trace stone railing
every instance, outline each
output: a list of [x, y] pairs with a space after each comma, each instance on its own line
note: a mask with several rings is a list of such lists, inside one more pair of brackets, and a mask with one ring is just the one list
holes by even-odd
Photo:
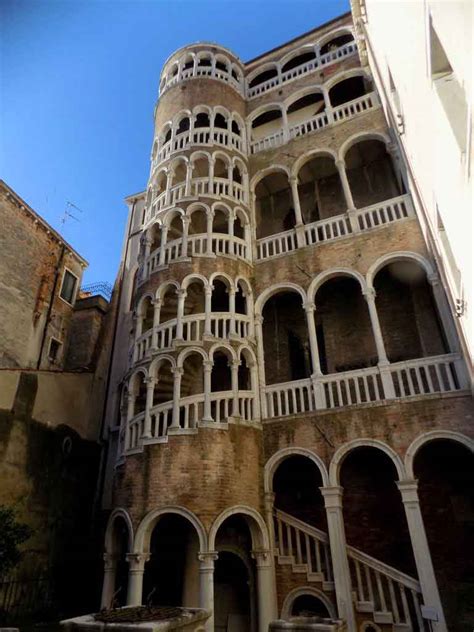
[[333, 108], [329, 108], [318, 114], [286, 128], [285, 127], [267, 136], [250, 142], [250, 153], [253, 154], [280, 146], [293, 139], [316, 132], [321, 129], [326, 127], [352, 118], [375, 108], [380, 104], [377, 94], [374, 91], [358, 98]]
[[244, 97], [244, 88], [242, 84], [233, 77], [231, 73], [221, 70], [218, 68], [210, 66], [205, 66], [193, 65], [193, 67], [185, 69], [182, 69], [181, 73], [169, 78], [166, 83], [162, 88], [160, 92], [160, 97], [171, 87], [183, 81], [199, 78], [207, 78], [219, 80], [231, 86], [240, 94]]
[[454, 392], [468, 388], [465, 378], [465, 372], [461, 357], [456, 354], [447, 354], [389, 364], [383, 367], [378, 366], [320, 376], [294, 381], [264, 386], [262, 390], [265, 401], [267, 418], [295, 415], [312, 411], [316, 409], [328, 409], [406, 397]]
[[[354, 211], [354, 220], [352, 224], [348, 213], [304, 225], [304, 238], [302, 247], [350, 236], [355, 233], [376, 228], [387, 224], [414, 216], [414, 211], [410, 195], [406, 194]], [[286, 231], [257, 240], [257, 260], [263, 260], [283, 255], [298, 248], [296, 229]]]
[[306, 75], [322, 67], [339, 61], [358, 52], [356, 43], [352, 41], [322, 55], [319, 55], [314, 59], [289, 70], [255, 86], [247, 88], [247, 96], [250, 100], [282, 85]]

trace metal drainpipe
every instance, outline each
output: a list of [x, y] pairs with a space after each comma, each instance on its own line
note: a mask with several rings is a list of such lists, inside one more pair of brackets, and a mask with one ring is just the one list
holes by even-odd
[[65, 250], [64, 244], [62, 244], [59, 258], [57, 264], [56, 264], [54, 280], [49, 302], [45, 323], [42, 336], [38, 359], [37, 362], [36, 369], [39, 370], [41, 365], [42, 357], [43, 352], [47, 335], [48, 327], [50, 322], [52, 309], [53, 305], [60, 272], [61, 267], [64, 256]]

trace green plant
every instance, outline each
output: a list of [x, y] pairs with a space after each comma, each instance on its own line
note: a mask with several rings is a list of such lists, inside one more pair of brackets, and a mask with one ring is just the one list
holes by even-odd
[[17, 521], [12, 507], [0, 506], [0, 577], [10, 571], [20, 560], [22, 554], [18, 547], [32, 536], [32, 529], [27, 525]]

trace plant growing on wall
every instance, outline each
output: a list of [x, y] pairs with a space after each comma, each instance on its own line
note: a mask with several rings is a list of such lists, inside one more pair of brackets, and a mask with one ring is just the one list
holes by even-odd
[[12, 507], [0, 506], [0, 577], [5, 576], [20, 560], [22, 555], [19, 546], [27, 540], [32, 534], [32, 529], [27, 525], [17, 521]]

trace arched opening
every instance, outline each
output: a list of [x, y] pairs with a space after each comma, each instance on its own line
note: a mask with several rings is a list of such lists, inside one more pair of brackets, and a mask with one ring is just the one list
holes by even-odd
[[316, 59], [316, 54], [314, 50], [309, 50], [299, 54], [292, 58], [283, 65], [281, 69], [282, 73], [284, 73], [295, 68], [299, 66], [307, 63], [315, 59]]
[[249, 83], [249, 88], [252, 88], [278, 76], [278, 72], [276, 68], [271, 68], [260, 73], [255, 76]]
[[166, 172], [163, 170], [157, 174], [156, 183], [155, 194], [155, 198], [166, 191], [167, 183], [167, 177]]
[[465, 632], [472, 624], [472, 610], [469, 597], [472, 590], [472, 579], [474, 575], [474, 558], [468, 552], [474, 550], [473, 524], [474, 508], [474, 458], [472, 452], [465, 446], [458, 442], [445, 439], [436, 439], [423, 445], [416, 454], [414, 464], [415, 477], [418, 481], [420, 504], [436, 577], [447, 623], [451, 632]]
[[237, 165], [235, 165], [232, 171], [232, 176], [233, 182], [241, 185], [242, 183], [242, 173], [240, 167]]
[[183, 516], [176, 514], [165, 514], [159, 518], [151, 533], [150, 542], [150, 558], [145, 567], [143, 590], [143, 603], [147, 605], [199, 607], [199, 538], [193, 525]]
[[202, 234], [207, 232], [207, 210], [204, 208], [197, 208], [190, 213], [190, 217], [189, 234]]
[[187, 170], [187, 165], [185, 161], [178, 159], [174, 164], [172, 168], [172, 175], [173, 173], [172, 182], [172, 186], [174, 186], [185, 182], [186, 178]]
[[215, 65], [216, 69], [220, 70], [220, 71], [228, 73], [228, 62], [225, 60], [221, 58], [216, 58], [216, 62]]
[[256, 198], [256, 209], [257, 239], [258, 239], [289, 230], [295, 226], [295, 215], [293, 205], [291, 189], [289, 185], [287, 174], [283, 171], [277, 171], [266, 176], [258, 182], [255, 190]]
[[[195, 395], [201, 395], [204, 391], [204, 381], [203, 356], [197, 352], [192, 352], [185, 357], [183, 364], [183, 374], [181, 378], [180, 400]], [[192, 428], [196, 426], [197, 422], [201, 421], [203, 416], [203, 402], [189, 404], [185, 402], [180, 408], [180, 426]]]
[[226, 117], [222, 114], [218, 112], [215, 116], [214, 121], [214, 126], [215, 128], [227, 130], [228, 125]]
[[290, 128], [319, 114], [325, 110], [325, 105], [324, 96], [319, 92], [314, 92], [301, 97], [295, 101], [288, 107], [287, 112], [288, 124]]
[[154, 311], [154, 306], [151, 297], [147, 296], [142, 303], [140, 309], [142, 320], [142, 326], [141, 333], [143, 334], [149, 330], [153, 327]]
[[177, 305], [178, 299], [177, 292], [175, 286], [169, 285], [162, 297], [160, 312], [160, 323], [164, 323], [177, 317]]
[[283, 124], [282, 113], [280, 109], [273, 109], [264, 112], [255, 118], [252, 122], [252, 135], [251, 140], [256, 141], [276, 133], [281, 129]]
[[[232, 390], [231, 371], [230, 363], [232, 360], [230, 354], [227, 350], [217, 350], [213, 356], [213, 366], [211, 376], [211, 392], [228, 391]], [[214, 419], [216, 418], [214, 414], [215, 410], [211, 412]]]
[[210, 126], [210, 118], [208, 113], [206, 112], [201, 112], [196, 115], [194, 124], [194, 128], [209, 128]]
[[[157, 406], [173, 399], [173, 388], [174, 378], [172, 366], [168, 360], [161, 361], [156, 371], [156, 377], [157, 381], [154, 388], [153, 399], [153, 406]], [[155, 430], [152, 426], [152, 436], [158, 436], [158, 433], [153, 432]], [[152, 417], [152, 422], [155, 423], [154, 417]]]
[[231, 516], [225, 520], [218, 530], [215, 547], [218, 553], [218, 558], [215, 564], [214, 579], [214, 623], [216, 632], [227, 632], [232, 629], [241, 632], [257, 632], [257, 614], [255, 568], [254, 561], [251, 556], [252, 546], [252, 540], [250, 530], [246, 520], [243, 516], [237, 514]]
[[171, 125], [167, 125], [164, 130], [163, 133], [162, 137], [163, 139], [163, 144], [165, 144], [171, 140], [172, 132], [172, 130]]
[[137, 372], [131, 379], [129, 390], [129, 395], [133, 400], [133, 405], [132, 416], [135, 416], [141, 413], [145, 412], [146, 404], [146, 388], [145, 377], [142, 372]]
[[198, 68], [210, 68], [212, 65], [212, 59], [210, 55], [209, 56], [205, 55], [207, 56], [203, 56], [198, 59]]
[[192, 164], [192, 178], [198, 178], [209, 177], [209, 160], [207, 155], [202, 155], [200, 154], [193, 159]]
[[355, 76], [343, 80], [335, 84], [329, 91], [329, 97], [332, 107], [335, 107], [363, 96], [372, 90], [372, 83], [364, 76]]
[[232, 120], [231, 128], [233, 133], [239, 136], [241, 135], [241, 128], [239, 123], [234, 119], [235, 120]]
[[212, 231], [213, 233], [228, 234], [228, 224], [229, 222], [228, 217], [228, 213], [222, 209], [216, 208], [214, 211], [213, 226]]
[[214, 178], [228, 179], [229, 171], [229, 163], [221, 157], [216, 157], [214, 165]]
[[320, 48], [320, 54], [323, 55], [329, 52], [331, 52], [354, 40], [353, 36], [349, 32], [344, 34], [340, 35], [331, 39]]
[[347, 454], [341, 465], [340, 474], [341, 485], [344, 489], [343, 512], [347, 543], [380, 560], [408, 574], [416, 576], [416, 572], [406, 518], [397, 484], [398, 474], [392, 459], [378, 448], [364, 446], [356, 448]]
[[213, 287], [211, 303], [211, 312], [229, 312], [229, 296], [228, 283], [218, 279], [214, 279], [213, 283]]
[[296, 380], [309, 377], [312, 371], [310, 351], [305, 313], [303, 309], [301, 296], [295, 292], [287, 291], [282, 291], [268, 299], [263, 309], [263, 342], [265, 358], [272, 359], [265, 363], [266, 385]]
[[121, 515], [117, 515], [113, 521], [110, 544], [111, 550], [106, 552], [113, 556], [115, 563], [115, 577], [113, 589], [112, 602], [106, 605], [107, 608], [118, 607], [122, 607], [126, 605], [128, 582], [129, 566], [125, 555], [130, 551], [129, 530], [126, 521]]
[[376, 291], [376, 304], [386, 352], [389, 360], [393, 362], [444, 354], [448, 348], [434, 302], [431, 287], [427, 281], [424, 269], [414, 260], [401, 260], [389, 263], [379, 270], [374, 279], [374, 287]]
[[397, 180], [391, 158], [387, 151], [384, 143], [378, 140], [363, 140], [351, 146], [345, 156], [346, 172], [355, 206], [361, 208], [398, 196], [405, 192], [402, 183]]
[[205, 313], [205, 297], [204, 284], [201, 279], [196, 279], [187, 286], [186, 291], [186, 295], [184, 305], [184, 315], [201, 314]]
[[241, 282], [239, 281], [237, 285], [235, 297], [235, 312], [238, 314], [247, 315], [247, 294], [244, 287], [243, 287]]
[[176, 213], [173, 218], [169, 225], [168, 233], [167, 238], [168, 236], [168, 241], [172, 241], [181, 238], [183, 233], [183, 228], [182, 215], [177, 213]]
[[247, 221], [245, 217], [240, 210], [235, 211], [234, 226], [234, 235], [236, 238], [243, 239], [245, 238], [245, 226]]
[[302, 214], [305, 223], [326, 219], [345, 213], [347, 206], [339, 174], [332, 156], [320, 155], [309, 160], [301, 167], [298, 173], [298, 192]]
[[161, 245], [162, 237], [162, 229], [160, 224], [156, 223], [151, 226], [150, 232], [151, 243], [150, 248], [150, 253], [152, 253], [158, 249]]
[[253, 359], [250, 358], [247, 350], [243, 350], [240, 355], [240, 363], [238, 369], [238, 386], [239, 390], [246, 391], [254, 390], [253, 386], [252, 373]]
[[189, 55], [185, 57], [182, 64], [182, 70], [185, 71], [193, 68], [194, 64], [194, 60], [192, 56], [193, 55]]
[[324, 374], [328, 374], [355, 370], [377, 365], [378, 359], [370, 318], [366, 302], [362, 294], [361, 287], [357, 280], [351, 277], [339, 276], [328, 280], [318, 288], [315, 298], [316, 309], [315, 314], [316, 332], [321, 369]]
[[184, 133], [190, 129], [190, 120], [188, 116], [183, 116], [185, 117], [181, 118], [176, 129], [176, 135], [180, 135], [180, 134]]
[[290, 615], [294, 617], [312, 617], [329, 618], [330, 616], [327, 607], [321, 599], [311, 594], [303, 594], [296, 597], [292, 605]]

